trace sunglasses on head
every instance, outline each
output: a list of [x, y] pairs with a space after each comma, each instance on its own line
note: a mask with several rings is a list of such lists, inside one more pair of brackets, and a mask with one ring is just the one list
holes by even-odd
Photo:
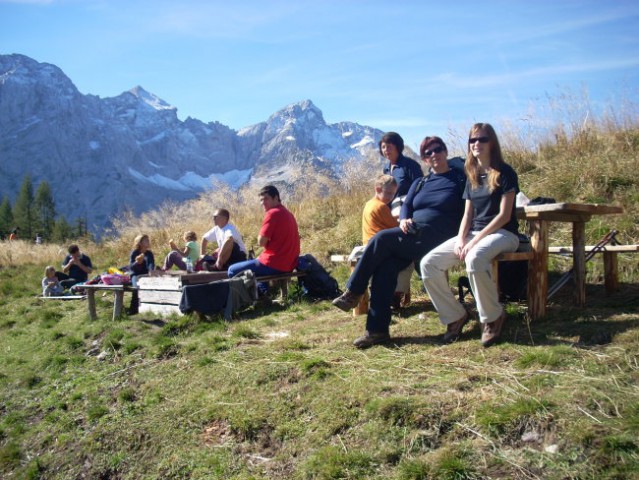
[[439, 146], [429, 150], [425, 150], [423, 155], [422, 158], [426, 158], [429, 157], [434, 154], [438, 154], [445, 150], [443, 146]]
[[482, 143], [488, 143], [490, 140], [488, 136], [483, 136], [479, 137], [471, 137], [468, 142], [469, 144], [473, 144], [477, 142]]

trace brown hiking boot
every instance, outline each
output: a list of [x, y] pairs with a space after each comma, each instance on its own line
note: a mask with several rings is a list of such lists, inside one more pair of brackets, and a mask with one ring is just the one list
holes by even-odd
[[363, 349], [368, 348], [374, 345], [388, 343], [391, 338], [389, 334], [384, 332], [372, 332], [366, 331], [364, 335], [354, 340], [353, 345], [359, 349]]
[[483, 330], [481, 339], [482, 345], [486, 348], [490, 347], [498, 341], [500, 337], [502, 328], [504, 323], [507, 316], [504, 310], [501, 315], [494, 322], [483, 324]]
[[444, 343], [452, 343], [459, 339], [461, 335], [464, 326], [469, 320], [469, 315], [467, 311], [463, 317], [456, 321], [447, 325], [447, 330], [443, 337]]
[[343, 294], [333, 300], [332, 304], [343, 311], [347, 311], [351, 310], [358, 305], [362, 295], [355, 294], [348, 290], [346, 290]]

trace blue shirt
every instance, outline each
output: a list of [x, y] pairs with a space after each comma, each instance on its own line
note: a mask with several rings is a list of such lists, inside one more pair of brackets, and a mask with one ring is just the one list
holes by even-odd
[[464, 202], [462, 198], [466, 181], [466, 177], [458, 171], [452, 169], [447, 172], [440, 174], [430, 174], [424, 179], [418, 179], [412, 184], [402, 207], [400, 218], [405, 219], [411, 218], [420, 230], [432, 228], [445, 233], [444, 237], [448, 238], [457, 234], [464, 210]]
[[403, 196], [407, 194], [411, 186], [416, 179], [423, 177], [423, 172], [419, 164], [415, 161], [400, 154], [394, 167], [390, 162], [384, 169], [382, 173], [392, 175], [395, 179], [398, 186], [395, 197]]

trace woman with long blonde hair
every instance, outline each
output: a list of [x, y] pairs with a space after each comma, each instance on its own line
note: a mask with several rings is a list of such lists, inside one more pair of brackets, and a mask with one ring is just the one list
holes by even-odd
[[458, 340], [469, 317], [468, 312], [454, 297], [448, 284], [445, 272], [460, 261], [465, 263], [482, 327], [482, 344], [487, 348], [499, 340], [506, 313], [499, 301], [498, 290], [491, 276], [492, 259], [501, 253], [517, 251], [519, 243], [515, 210], [515, 197], [519, 190], [517, 173], [504, 162], [498, 138], [492, 126], [486, 123], [475, 123], [470, 130], [466, 166], [467, 182], [464, 194], [465, 204], [464, 215], [460, 225], [458, 235], [432, 250], [420, 263], [423, 282], [442, 323], [448, 326], [443, 340], [448, 343]]

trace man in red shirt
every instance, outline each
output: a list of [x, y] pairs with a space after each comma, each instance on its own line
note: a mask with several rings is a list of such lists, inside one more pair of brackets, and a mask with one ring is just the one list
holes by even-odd
[[270, 185], [262, 188], [259, 194], [261, 204], [265, 211], [263, 222], [258, 237], [259, 246], [264, 248], [263, 252], [259, 255], [257, 259], [236, 263], [230, 266], [228, 270], [228, 276], [232, 277], [245, 270], [252, 270], [257, 277], [261, 276], [274, 275], [290, 272], [296, 268], [300, 252], [300, 239], [296, 220], [292, 213], [282, 205], [279, 192], [275, 186]]

